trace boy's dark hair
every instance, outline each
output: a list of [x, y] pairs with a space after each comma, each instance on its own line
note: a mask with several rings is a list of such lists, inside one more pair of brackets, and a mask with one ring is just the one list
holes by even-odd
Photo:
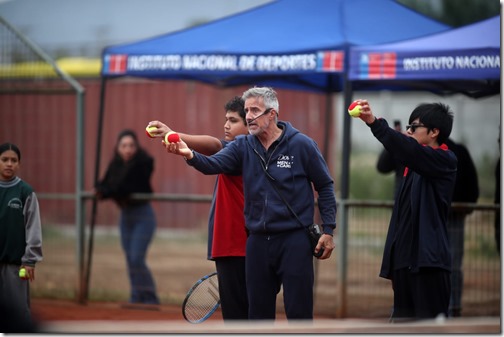
[[247, 124], [246, 121], [246, 114], [244, 108], [244, 101], [241, 96], [235, 96], [225, 104], [224, 108], [226, 112], [228, 111], [237, 112], [242, 119], [245, 125]]
[[1, 154], [9, 150], [11, 150], [15, 152], [17, 154], [19, 162], [21, 159], [21, 153], [19, 149], [15, 144], [9, 143], [4, 143], [0, 145], [0, 154]]
[[437, 141], [439, 145], [443, 144], [450, 135], [451, 133], [453, 122], [453, 113], [448, 105], [441, 103], [422, 103], [413, 110], [409, 118], [409, 124], [410, 124], [417, 119], [423, 124], [428, 127], [429, 132], [435, 128], [439, 130]]

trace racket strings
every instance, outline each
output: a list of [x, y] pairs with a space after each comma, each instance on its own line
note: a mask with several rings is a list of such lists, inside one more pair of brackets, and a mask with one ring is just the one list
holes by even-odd
[[220, 303], [218, 284], [216, 274], [204, 280], [193, 289], [185, 304], [184, 313], [187, 320], [191, 322], [198, 322], [210, 316], [217, 308]]

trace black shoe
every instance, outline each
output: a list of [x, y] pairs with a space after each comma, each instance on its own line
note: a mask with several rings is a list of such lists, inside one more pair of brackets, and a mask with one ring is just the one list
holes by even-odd
[[459, 308], [453, 308], [449, 310], [449, 317], [461, 317], [461, 309]]

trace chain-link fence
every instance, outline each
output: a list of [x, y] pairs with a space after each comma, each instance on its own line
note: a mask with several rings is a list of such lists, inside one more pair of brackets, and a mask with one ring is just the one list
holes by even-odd
[[[376, 308], [377, 313], [389, 312], [392, 305], [393, 295], [390, 281], [378, 278], [379, 269], [381, 265], [383, 250], [392, 209], [392, 203], [348, 202], [348, 212], [347, 272], [347, 283], [346, 287], [347, 295], [347, 313], [355, 312], [363, 305]], [[495, 223], [496, 212], [500, 212], [500, 208], [493, 205], [454, 204], [455, 210], [469, 206], [474, 208], [473, 212], [466, 216], [465, 222], [463, 262], [462, 267], [463, 276], [462, 299], [462, 309], [463, 315], [473, 316], [488, 315], [500, 315], [501, 285], [501, 269], [500, 256], [496, 246]], [[388, 307], [383, 307], [384, 299], [388, 299]]]
[[[332, 257], [328, 260], [316, 262], [315, 312], [337, 317], [342, 311], [346, 317], [376, 318], [389, 316], [393, 301], [393, 294], [390, 282], [378, 276], [392, 207], [391, 203], [355, 202], [348, 204], [348, 231], [346, 261], [347, 272], [344, 280], [340, 272], [340, 227], [335, 237], [336, 248]], [[463, 267], [464, 279], [462, 302], [462, 316], [499, 316], [501, 293], [501, 265], [495, 242], [494, 227], [495, 214], [501, 210], [493, 205], [474, 205], [475, 209], [466, 219]], [[165, 304], [181, 304], [187, 291], [197, 279], [215, 269], [213, 262], [206, 260], [207, 231], [206, 225], [203, 220], [198, 228], [159, 227], [148, 254], [148, 264], [152, 270], [161, 302]], [[75, 262], [75, 227], [69, 226], [44, 224], [44, 262], [37, 267], [37, 281], [32, 284], [33, 295], [38, 297], [74, 299], [78, 280]], [[124, 255], [121, 249], [117, 226], [100, 226], [96, 228], [89, 296], [91, 301], [128, 301], [129, 286]], [[168, 201], [160, 195], [153, 203], [154, 209], [174, 203], [178, 205], [199, 203], [201, 207], [209, 207], [210, 196], [197, 201]], [[339, 288], [343, 281], [346, 294], [345, 309], [339, 308], [340, 296]], [[283, 310], [282, 298], [280, 293], [278, 308]]]

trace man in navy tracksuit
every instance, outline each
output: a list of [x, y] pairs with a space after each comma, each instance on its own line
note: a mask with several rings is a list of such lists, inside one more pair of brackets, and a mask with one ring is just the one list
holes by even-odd
[[421, 104], [413, 110], [409, 118], [407, 136], [390, 128], [385, 120], [376, 118], [366, 100], [359, 100], [363, 110], [359, 117], [369, 126], [373, 134], [405, 169], [394, 207], [386, 240], [380, 276], [387, 279], [391, 279], [394, 292], [394, 304], [393, 321], [408, 319], [419, 319], [434, 318], [441, 314], [447, 316], [450, 297], [450, 287], [451, 255], [447, 227], [447, 223], [457, 172], [457, 157], [444, 143], [451, 133], [453, 121], [453, 115], [448, 106], [440, 103]]
[[244, 211], [249, 236], [246, 248], [246, 278], [249, 301], [249, 319], [274, 319], [276, 311], [276, 297], [283, 285], [285, 313], [288, 319], [313, 319], [313, 252], [307, 233], [296, 220], [272, 185], [273, 182], [306, 228], [314, 222], [314, 188], [318, 194], [318, 205], [322, 223], [323, 232], [315, 249], [315, 253], [324, 247], [324, 252], [320, 259], [328, 259], [334, 247], [333, 232], [335, 228], [336, 204], [333, 182], [324, 159], [314, 141], [294, 128], [287, 122], [278, 121], [278, 102], [275, 91], [270, 88], [255, 88], [248, 89], [243, 95], [249, 135], [238, 137], [218, 153], [208, 157], [193, 151], [182, 141], [175, 144], [167, 144], [167, 149], [171, 152], [183, 155], [189, 164], [205, 174], [234, 174], [243, 176], [245, 206]]

